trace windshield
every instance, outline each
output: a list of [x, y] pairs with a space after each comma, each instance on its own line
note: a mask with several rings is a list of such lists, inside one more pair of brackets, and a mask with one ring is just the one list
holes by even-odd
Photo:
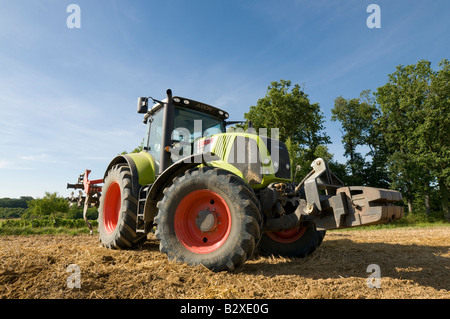
[[[192, 154], [192, 143], [197, 139], [225, 132], [223, 120], [198, 111], [175, 106], [174, 111], [174, 129], [171, 135], [172, 152], [171, 157], [173, 162]], [[164, 108], [161, 108], [150, 117], [148, 123], [149, 126], [147, 139], [144, 143], [147, 147], [148, 152], [151, 154], [155, 162], [156, 171], [159, 171], [160, 157], [162, 149], [161, 144], [163, 132], [163, 126]]]
[[193, 154], [193, 145], [194, 141], [200, 138], [210, 136], [225, 132], [223, 120], [217, 118], [201, 112], [190, 109], [175, 107], [175, 113], [174, 130], [172, 134], [172, 142], [174, 147], [171, 156], [172, 161], [176, 161]]
[[158, 173], [159, 169], [159, 165], [161, 150], [161, 144], [163, 132], [162, 131], [163, 116], [164, 114], [163, 108], [162, 108], [154, 114], [149, 118], [148, 124], [149, 128], [148, 129], [148, 133], [147, 142], [144, 142], [144, 145], [148, 145], [147, 148], [148, 152], [152, 155], [155, 163], [155, 168]]
[[224, 132], [224, 125], [222, 120], [201, 112], [196, 111], [194, 110], [176, 107], [175, 110], [175, 114], [174, 131], [172, 135], [172, 140], [175, 142], [182, 142], [193, 143], [196, 139]]

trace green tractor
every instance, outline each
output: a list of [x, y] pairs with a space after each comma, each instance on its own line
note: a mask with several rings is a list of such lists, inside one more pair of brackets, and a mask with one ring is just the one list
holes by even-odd
[[[299, 183], [293, 182], [293, 169], [286, 145], [275, 138], [259, 135], [253, 130], [226, 130], [226, 126], [231, 124], [227, 111], [190, 99], [173, 96], [171, 90], [167, 90], [167, 97], [161, 102], [150, 97], [138, 99], [138, 113], [144, 114], [144, 123], [148, 126], [142, 152], [117, 156], [111, 161], [102, 180], [90, 182], [87, 178], [89, 171], [80, 176], [79, 183], [74, 185], [68, 184], [68, 188], [85, 188], [85, 213], [89, 205], [98, 206], [98, 230], [102, 246], [113, 249], [126, 249], [136, 247], [146, 241], [148, 233], [154, 230], [160, 242], [160, 251], [167, 254], [168, 258], [194, 265], [201, 264], [215, 271], [232, 270], [242, 265], [256, 251], [264, 255], [306, 257], [322, 243], [326, 230], [384, 223], [403, 217], [403, 209], [393, 204], [402, 200], [401, 193], [390, 190], [357, 186], [346, 187], [329, 169], [326, 161], [319, 158], [312, 163], [312, 171]], [[154, 106], [149, 109], [149, 100], [153, 100]], [[104, 182], [100, 189], [98, 182]]]

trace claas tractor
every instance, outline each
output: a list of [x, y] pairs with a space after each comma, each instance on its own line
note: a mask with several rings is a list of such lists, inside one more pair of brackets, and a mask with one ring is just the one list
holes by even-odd
[[228, 121], [229, 115], [226, 111], [194, 100], [172, 95], [169, 89], [163, 101], [144, 96], [138, 99], [138, 113], [142, 114], [147, 128], [142, 151], [118, 156], [110, 162], [102, 180], [88, 181], [89, 170], [80, 176], [78, 184], [67, 184], [71, 188], [85, 189], [84, 206], [98, 205], [98, 231], [101, 244], [109, 249], [127, 249], [142, 245], [150, 232], [154, 231], [161, 251], [170, 259], [193, 265], [201, 264], [215, 271], [230, 271], [241, 266], [254, 254], [294, 257], [306, 257], [316, 250], [328, 230], [386, 223], [403, 217], [403, 208], [394, 204], [402, 200], [401, 193], [391, 190], [358, 186], [345, 186], [329, 168], [327, 162], [320, 158], [313, 161], [311, 172], [298, 183], [293, 180], [294, 170], [286, 145], [269, 134], [256, 133], [249, 122], [247, 131], [229, 128], [238, 121]]

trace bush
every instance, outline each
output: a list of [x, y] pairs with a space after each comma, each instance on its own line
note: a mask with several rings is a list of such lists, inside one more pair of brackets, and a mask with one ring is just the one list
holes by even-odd
[[[71, 207], [70, 207], [67, 214], [66, 213], [66, 218], [71, 219], [83, 219], [83, 208], [75, 205]], [[97, 219], [98, 215], [98, 213], [97, 208], [93, 207], [89, 207], [87, 211], [87, 217], [89, 220], [93, 220]]]
[[40, 218], [44, 217], [53, 216], [61, 217], [69, 211], [69, 204], [67, 200], [60, 196], [56, 192], [52, 193], [46, 192], [44, 197], [32, 200], [28, 204], [29, 210], [28, 208], [27, 214], [24, 215], [25, 217], [30, 219], [38, 217]]
[[406, 213], [406, 214], [403, 218], [393, 224], [404, 225], [417, 225], [431, 223], [445, 223], [446, 221], [443, 212], [439, 211], [434, 211], [436, 212], [431, 212], [428, 216], [425, 212], [413, 213]]

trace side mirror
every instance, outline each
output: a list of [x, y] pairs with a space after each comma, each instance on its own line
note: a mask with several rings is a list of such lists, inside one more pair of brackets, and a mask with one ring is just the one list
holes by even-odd
[[146, 97], [139, 97], [138, 100], [137, 108], [137, 112], [140, 114], [146, 114], [148, 111], [148, 98]]

